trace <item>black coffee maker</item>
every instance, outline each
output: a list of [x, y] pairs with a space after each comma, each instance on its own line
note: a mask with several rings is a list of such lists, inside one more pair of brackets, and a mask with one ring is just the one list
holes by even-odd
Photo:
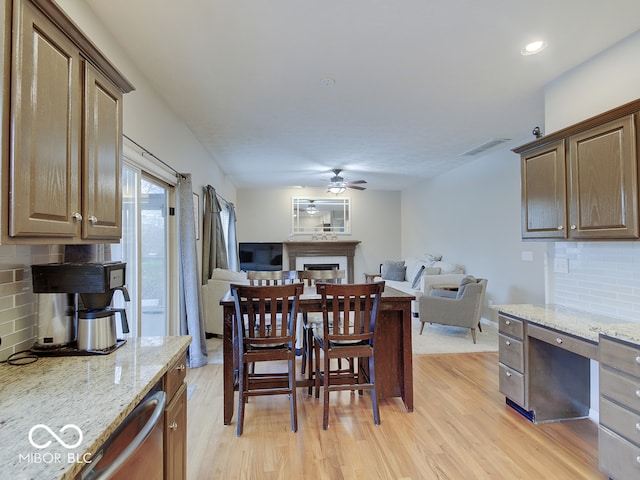
[[[65, 262], [38, 265], [32, 265], [33, 292], [39, 294], [39, 333], [38, 340], [32, 349], [35, 353], [64, 354], [91, 354], [110, 353], [125, 343], [125, 340], [117, 340], [116, 335], [115, 315], [119, 314], [123, 333], [130, 333], [125, 310], [110, 307], [114, 292], [119, 290], [123, 293], [125, 301], [131, 300], [124, 285], [126, 264], [122, 262]], [[55, 303], [60, 303], [58, 311], [64, 310], [64, 315], [54, 315], [46, 306], [49, 295], [54, 295]], [[57, 327], [57, 335], [47, 336], [47, 332], [55, 332]], [[62, 330], [60, 330], [60, 317], [64, 317]]]

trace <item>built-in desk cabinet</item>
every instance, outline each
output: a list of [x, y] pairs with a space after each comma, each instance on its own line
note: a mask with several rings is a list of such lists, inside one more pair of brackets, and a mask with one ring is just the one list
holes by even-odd
[[637, 126], [640, 101], [636, 101], [559, 131], [515, 149], [521, 156], [522, 214], [522, 239], [635, 239], [640, 237], [637, 135]]
[[69, 244], [117, 241], [121, 238], [121, 196], [120, 187], [122, 144], [122, 95], [133, 88], [51, 0], [4, 0], [3, 5], [3, 42], [11, 46], [3, 51], [12, 53], [10, 57], [0, 57], [10, 80], [10, 88], [4, 87], [2, 132], [8, 140], [2, 154], [2, 243], [62, 243]]
[[599, 469], [615, 480], [640, 479], [640, 347], [632, 345], [601, 335], [599, 344], [600, 354], [600, 371], [599, 448]]
[[525, 321], [501, 314], [499, 316], [499, 387], [500, 391], [506, 398], [515, 403], [523, 409], [528, 410], [526, 374], [525, 337]]

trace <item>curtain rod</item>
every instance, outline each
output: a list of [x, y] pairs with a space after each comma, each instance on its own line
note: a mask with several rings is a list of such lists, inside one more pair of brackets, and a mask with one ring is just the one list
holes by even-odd
[[134, 140], [125, 134], [123, 132], [123, 136], [142, 150], [143, 157], [145, 153], [151, 156], [175, 173], [179, 177], [185, 179], [185, 176], [170, 165], [162, 160], [154, 154]]
[[216, 192], [218, 191], [214, 187], [209, 184], [206, 186], [211, 188], [215, 191], [216, 197], [220, 200], [221, 200], [228, 205], [234, 205]]

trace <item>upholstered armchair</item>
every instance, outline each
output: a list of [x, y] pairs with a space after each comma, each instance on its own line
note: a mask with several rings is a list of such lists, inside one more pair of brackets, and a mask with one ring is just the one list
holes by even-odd
[[457, 292], [444, 290], [433, 289], [424, 295], [418, 298], [419, 316], [422, 323], [420, 334], [422, 334], [425, 323], [433, 323], [463, 327], [471, 329], [473, 342], [476, 343], [476, 330], [479, 326], [487, 279], [475, 279], [471, 277], [465, 277], [459, 287]]

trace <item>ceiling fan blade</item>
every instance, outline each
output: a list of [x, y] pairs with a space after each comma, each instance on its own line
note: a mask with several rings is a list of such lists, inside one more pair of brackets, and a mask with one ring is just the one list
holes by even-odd
[[362, 184], [367, 183], [366, 180], [355, 180], [357, 181], [353, 181], [347, 182], [350, 184]]
[[350, 184], [346, 187], [358, 190], [366, 190], [366, 187], [356, 186], [358, 185], [352, 185]]

